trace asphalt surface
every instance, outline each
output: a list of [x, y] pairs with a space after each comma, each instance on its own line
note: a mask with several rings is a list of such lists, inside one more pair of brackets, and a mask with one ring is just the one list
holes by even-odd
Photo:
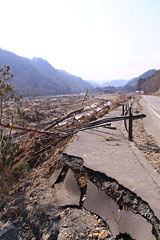
[[[116, 126], [116, 130], [104, 128], [103, 127], [79, 132], [76, 137], [66, 148], [63, 152], [70, 156], [74, 156], [82, 158], [84, 162], [84, 166], [96, 172], [104, 173], [105, 175], [114, 179], [122, 186], [133, 192], [138, 198], [140, 197], [143, 201], [148, 203], [151, 210], [153, 210], [155, 216], [160, 220], [160, 176], [145, 158], [135, 145], [134, 142], [128, 141], [128, 135], [125, 129], [123, 121], [113, 123], [114, 128]], [[137, 214], [131, 211], [124, 211], [119, 209], [117, 203], [111, 199], [102, 191], [96, 188], [93, 183], [88, 183], [87, 188], [86, 199], [84, 206], [86, 209], [96, 214], [106, 221], [109, 226], [114, 237], [116, 237], [118, 233], [128, 233], [133, 239], [142, 240], [149, 240], [154, 239], [151, 225], [139, 213]], [[108, 117], [121, 115], [121, 107], [110, 112]], [[144, 108], [148, 111], [152, 111], [144, 98], [142, 98]], [[150, 126], [151, 125], [150, 116], [147, 120]], [[155, 113], [155, 117], [152, 112], [150, 114], [153, 118], [157, 117]], [[157, 119], [154, 120], [158, 123]], [[153, 108], [157, 108], [157, 106]]]
[[[101, 172], [106, 174], [106, 175], [115, 179], [121, 184], [129, 189], [134, 192], [144, 200], [147, 201], [157, 217], [160, 218], [160, 178], [159, 174], [155, 172], [153, 168], [143, 156], [139, 150], [135, 147], [134, 143], [129, 142], [124, 134], [125, 131], [123, 122], [119, 122], [115, 123], [117, 130], [115, 131], [101, 128], [83, 132], [79, 132], [76, 139], [65, 149], [65, 153], [69, 155], [80, 157], [84, 160], [84, 165], [89, 168], [93, 170]], [[112, 114], [120, 115], [121, 109], [115, 111], [115, 114], [113, 110]], [[108, 141], [109, 136], [112, 136], [111, 140]]]
[[147, 133], [153, 137], [160, 147], [160, 97], [154, 96], [143, 96], [140, 102], [143, 108], [143, 114], [144, 112], [147, 116], [144, 120], [145, 129]]

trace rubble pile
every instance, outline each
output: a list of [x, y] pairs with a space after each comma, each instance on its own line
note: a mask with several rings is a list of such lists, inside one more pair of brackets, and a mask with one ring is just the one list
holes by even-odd
[[[125, 99], [121, 96], [108, 100], [107, 96], [87, 99], [82, 108], [82, 97], [77, 96], [65, 96], [57, 98], [31, 99], [27, 99], [28, 104], [25, 107], [26, 116], [23, 124], [24, 130], [21, 136], [17, 128], [14, 130], [15, 123], [19, 126], [18, 120], [12, 125], [13, 137], [20, 144], [19, 151], [14, 159], [12, 172], [14, 180], [8, 189], [8, 196], [2, 195], [4, 199], [0, 201], [0, 239], [6, 240], [13, 239], [18, 240], [41, 239], [47, 240], [56, 239], [60, 240], [65, 239], [104, 239], [113, 240], [114, 238], [106, 222], [102, 218], [99, 214], [93, 214], [83, 206], [87, 191], [87, 183], [89, 179], [89, 175], [83, 167], [81, 159], [72, 159], [72, 161], [65, 156], [61, 157], [62, 152], [68, 142], [72, 141], [73, 133], [62, 136], [71, 128], [76, 130], [80, 127], [97, 119], [107, 113], [113, 108], [121, 104]], [[34, 107], [39, 118], [35, 117], [28, 118], [26, 114], [32, 116]], [[126, 232], [122, 238], [117, 236], [117, 239], [129, 239]], [[28, 122], [31, 130], [27, 133]], [[74, 198], [70, 193], [76, 191]], [[62, 197], [62, 190], [65, 194]], [[39, 130], [43, 131], [40, 135]], [[47, 134], [51, 132], [55, 134]], [[55, 176], [51, 176], [53, 172]], [[72, 199], [72, 203], [68, 199]], [[68, 190], [66, 192], [66, 185]]]

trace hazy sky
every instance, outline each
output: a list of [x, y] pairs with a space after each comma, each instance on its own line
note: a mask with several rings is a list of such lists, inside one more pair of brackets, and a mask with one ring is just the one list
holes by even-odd
[[139, 75], [151, 68], [160, 69], [160, 0], [0, 0], [0, 47], [13, 52], [19, 55], [30, 58], [37, 57], [43, 58], [50, 62], [53, 67], [62, 69], [81, 77], [86, 80], [98, 80], [129, 79]]

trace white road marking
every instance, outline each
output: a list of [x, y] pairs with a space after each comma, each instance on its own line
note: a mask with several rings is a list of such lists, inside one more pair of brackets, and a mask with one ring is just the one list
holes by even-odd
[[160, 118], [160, 115], [154, 110], [153, 110], [152, 106], [151, 109], [155, 115], [159, 118]]
[[160, 108], [158, 108], [154, 106], [155, 107], [151, 107], [156, 111], [160, 111]]

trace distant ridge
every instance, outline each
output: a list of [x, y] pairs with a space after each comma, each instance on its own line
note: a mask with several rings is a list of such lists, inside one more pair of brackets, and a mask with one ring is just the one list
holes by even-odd
[[126, 80], [121, 79], [117, 80], [113, 80], [109, 82], [106, 82], [102, 84], [102, 87], [121, 87], [125, 85], [128, 81]]
[[144, 79], [146, 78], [140, 78], [138, 81], [137, 86], [137, 90], [145, 91], [143, 92], [146, 93], [160, 93], [160, 70], [156, 71], [155, 71], [154, 75], [150, 76], [151, 77]]
[[152, 70], [149, 70], [142, 74], [138, 77], [132, 78], [125, 86], [125, 88], [129, 91], [136, 91], [137, 89], [137, 85], [139, 80], [142, 79], [146, 79], [151, 77], [155, 74], [156, 70], [154, 69], [150, 69]]
[[30, 59], [23, 57], [17, 55], [11, 52], [1, 49], [0, 50], [0, 67], [6, 64], [9, 65], [14, 76], [12, 83], [17, 93], [21, 92], [25, 96], [38, 96], [58, 94], [65, 94], [80, 93], [85, 91], [86, 89], [92, 87], [89, 83], [85, 81], [81, 78], [68, 73], [62, 70], [57, 70], [49, 63], [45, 60], [41, 58], [36, 58]]

